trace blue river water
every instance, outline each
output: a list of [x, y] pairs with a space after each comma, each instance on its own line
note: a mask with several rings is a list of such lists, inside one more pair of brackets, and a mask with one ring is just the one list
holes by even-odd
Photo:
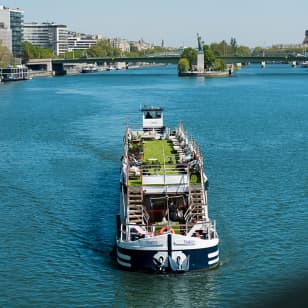
[[[308, 70], [281, 65], [270, 65], [263, 69], [256, 65], [250, 65], [236, 72], [235, 77], [211, 79], [178, 77], [175, 65], [124, 71], [105, 72], [52, 78], [35, 78], [30, 81], [0, 84], [0, 307], [29, 306], [52, 307], [226, 307], [260, 303], [276, 298], [297, 287], [308, 273], [308, 230], [307, 226], [308, 202]], [[221, 266], [213, 271], [158, 275], [126, 272], [118, 269], [110, 257], [115, 234], [115, 218], [119, 205], [119, 175], [123, 133], [127, 122], [134, 124], [140, 122], [139, 107], [144, 104], [165, 106], [165, 123], [172, 128], [181, 120], [200, 145], [204, 154], [206, 173], [209, 179], [209, 216], [216, 220], [221, 242], [220, 246]]]

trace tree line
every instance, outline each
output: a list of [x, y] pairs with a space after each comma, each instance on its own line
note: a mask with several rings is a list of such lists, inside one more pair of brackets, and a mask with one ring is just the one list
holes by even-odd
[[[246, 56], [268, 54], [294, 54], [303, 53], [303, 48], [284, 48], [274, 47], [270, 48], [256, 47], [251, 50], [249, 47], [238, 45], [236, 40], [233, 36], [228, 44], [224, 39], [218, 43], [212, 43], [209, 45], [204, 45], [203, 48], [205, 64], [206, 68], [210, 68], [216, 70], [224, 70], [224, 63], [216, 57], [223, 56]], [[117, 48], [113, 48], [109, 40], [98, 40], [96, 44], [85, 50], [76, 50], [67, 52], [59, 57], [66, 58], [101, 57], [117, 57], [121, 56], [130, 57], [138, 57], [145, 56], [154, 53], [170, 51], [170, 49], [157, 46], [145, 50], [139, 51], [136, 46], [131, 46], [129, 52], [124, 52]], [[51, 49], [42, 48], [31, 44], [32, 43], [26, 41], [22, 43], [23, 53], [23, 61], [26, 62], [30, 59], [37, 58], [58, 58]], [[190, 70], [196, 64], [197, 52], [195, 48], [186, 48], [182, 53], [178, 66], [179, 70]], [[10, 64], [14, 64], [14, 58], [8, 49], [9, 48], [4, 47], [0, 39], [0, 66], [6, 66]]]
[[121, 51], [121, 49], [112, 47], [112, 46], [109, 40], [98, 40], [96, 44], [87, 49], [79, 50], [69, 51], [62, 55], [58, 57], [53, 53], [51, 49], [46, 49], [35, 46], [28, 42], [23, 42], [23, 56], [24, 60], [36, 58], [63, 58], [70, 59], [74, 58], [97, 57], [118, 57], [122, 56], [131, 57], [135, 57], [144, 56], [152, 53], [169, 51], [169, 49], [156, 46], [150, 49], [138, 51], [137, 47], [133, 46], [130, 47], [130, 51]]

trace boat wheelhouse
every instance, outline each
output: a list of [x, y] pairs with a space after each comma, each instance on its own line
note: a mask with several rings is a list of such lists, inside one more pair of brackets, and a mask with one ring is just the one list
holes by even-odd
[[180, 272], [213, 268], [219, 266], [219, 240], [216, 228], [215, 221], [211, 221], [208, 216], [207, 187], [208, 182], [203, 170], [203, 159], [198, 145], [193, 139], [189, 139], [186, 131], [181, 123], [173, 130], [164, 126], [163, 108], [145, 106], [141, 108], [142, 116], [142, 128], [126, 128], [124, 139], [124, 149], [122, 159], [120, 212], [117, 217], [116, 258], [118, 264], [123, 268], [133, 270], [165, 271]]

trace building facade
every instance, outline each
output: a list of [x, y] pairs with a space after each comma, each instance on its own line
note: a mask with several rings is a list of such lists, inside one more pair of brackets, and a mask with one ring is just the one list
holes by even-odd
[[96, 44], [98, 40], [102, 39], [102, 35], [92, 35], [74, 32], [68, 32], [68, 51], [83, 50], [85, 50]]
[[129, 52], [130, 50], [130, 45], [128, 41], [124, 39], [118, 38], [112, 38], [114, 39], [110, 39], [110, 43], [113, 48], [117, 48], [121, 50], [123, 52]]
[[130, 44], [132, 47], [136, 48], [136, 50], [141, 51], [153, 48], [153, 44], [145, 42], [142, 38], [138, 41], [131, 41]]
[[24, 12], [18, 9], [10, 9], [0, 4], [0, 38], [3, 45], [7, 47], [14, 57], [18, 58], [22, 57], [22, 50], [23, 34]]
[[4, 6], [0, 5], [0, 39], [2, 43], [2, 45], [8, 48], [11, 53], [12, 53], [12, 32], [10, 26], [10, 14], [8, 9], [4, 8]]
[[22, 47], [23, 39], [24, 14], [22, 10], [16, 9], [11, 9], [10, 12], [10, 19], [12, 34], [12, 50], [14, 57], [21, 58], [23, 53]]
[[53, 23], [24, 23], [24, 41], [29, 41], [32, 45], [44, 48], [50, 48], [54, 54], [59, 55], [63, 54], [68, 51], [68, 35], [67, 26]]

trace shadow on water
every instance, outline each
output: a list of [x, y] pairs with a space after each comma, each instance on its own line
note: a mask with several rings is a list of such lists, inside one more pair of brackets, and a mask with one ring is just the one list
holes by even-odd
[[108, 162], [117, 163], [120, 161], [119, 157], [115, 156], [113, 151], [108, 149], [108, 148], [103, 150], [102, 148], [89, 143], [83, 143], [78, 146], [83, 150], [85, 150], [88, 152], [92, 155], [95, 155], [97, 159], [99, 159], [105, 162]]
[[105, 170], [104, 174], [98, 174], [97, 181], [94, 190], [89, 193], [91, 201], [84, 207], [85, 220], [81, 230], [75, 234], [75, 236], [85, 249], [90, 250], [103, 258], [103, 263], [108, 266], [112, 266], [112, 262], [110, 254], [112, 250], [114, 242], [116, 229], [116, 215], [119, 209], [119, 204], [118, 189], [119, 185], [117, 176], [119, 170], [115, 164], [112, 168]]

